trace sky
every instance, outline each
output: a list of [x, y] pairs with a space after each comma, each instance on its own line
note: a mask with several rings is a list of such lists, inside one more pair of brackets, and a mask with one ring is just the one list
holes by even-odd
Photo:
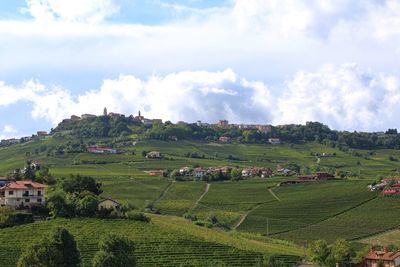
[[105, 106], [110, 111], [135, 115], [140, 109], [146, 117], [174, 121], [195, 121], [214, 122], [222, 118], [234, 123], [291, 124], [317, 120], [337, 130], [380, 131], [390, 128], [400, 128], [400, 52], [400, 0], [139, 0], [0, 0], [0, 139], [30, 135], [39, 130], [51, 130], [64, 118], [85, 113], [101, 114]]

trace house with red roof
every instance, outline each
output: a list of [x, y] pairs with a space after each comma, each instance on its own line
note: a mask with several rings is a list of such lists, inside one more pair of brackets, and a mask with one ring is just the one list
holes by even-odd
[[363, 258], [362, 266], [367, 267], [376, 267], [380, 266], [391, 267], [396, 267], [400, 266], [400, 251], [392, 252], [386, 248], [382, 251], [380, 251], [373, 249], [371, 249], [367, 255]]
[[93, 146], [89, 146], [88, 145], [87, 150], [89, 153], [102, 154], [116, 154], [117, 152], [117, 150], [109, 147], [103, 147]]
[[195, 168], [192, 173], [192, 174], [195, 178], [200, 179], [204, 177], [207, 173], [208, 172], [204, 169], [199, 167], [200, 168]]
[[16, 208], [19, 207], [28, 207], [36, 205], [45, 205], [45, 188], [47, 188], [47, 185], [42, 184], [31, 181], [16, 181], [5, 184], [7, 185], [0, 187], [0, 206], [7, 206]]

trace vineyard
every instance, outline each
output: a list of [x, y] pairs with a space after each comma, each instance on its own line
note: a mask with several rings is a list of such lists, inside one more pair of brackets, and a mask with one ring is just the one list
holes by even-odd
[[3, 229], [0, 238], [0, 266], [15, 266], [22, 249], [42, 237], [53, 228], [59, 226], [65, 227], [74, 235], [82, 255], [84, 266], [90, 266], [91, 260], [96, 250], [99, 237], [107, 233], [114, 233], [126, 236], [135, 242], [138, 266], [211, 266], [256, 266], [261, 262], [264, 255], [281, 251], [293, 251], [294, 255], [301, 253], [300, 249], [286, 245], [272, 243], [263, 245], [250, 240], [231, 237], [223, 233], [211, 237], [211, 230], [194, 226], [190, 224], [187, 225], [181, 221], [170, 221], [166, 218], [154, 217], [151, 223], [145, 223], [122, 220], [76, 219], [60, 219], [40, 222], [12, 228]]

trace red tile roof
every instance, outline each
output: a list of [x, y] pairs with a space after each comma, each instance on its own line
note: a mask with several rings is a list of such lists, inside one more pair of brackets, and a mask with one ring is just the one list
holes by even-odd
[[12, 189], [21, 190], [33, 188], [38, 189], [42, 189], [47, 187], [47, 185], [42, 184], [30, 181], [16, 181], [6, 185], [1, 188], [0, 189]]
[[380, 251], [372, 250], [363, 258], [366, 260], [379, 260], [390, 261], [394, 261], [395, 259], [400, 257], [400, 253], [399, 251], [395, 252], [390, 252], [386, 250], [384, 251]]

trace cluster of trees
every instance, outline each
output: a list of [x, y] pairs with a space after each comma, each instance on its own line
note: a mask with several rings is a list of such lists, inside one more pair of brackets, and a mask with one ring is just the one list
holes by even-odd
[[88, 176], [72, 175], [69, 177], [58, 180], [55, 186], [48, 192], [47, 201], [47, 207], [51, 216], [54, 217], [64, 217], [68, 218], [75, 217], [89, 217], [112, 218], [124, 218], [132, 220], [148, 222], [150, 220], [145, 215], [137, 210], [134, 206], [129, 204], [123, 205], [118, 209], [99, 209], [98, 206], [100, 199], [99, 195], [103, 192], [101, 188], [101, 183], [96, 182], [95, 178]]
[[352, 266], [353, 259], [356, 255], [354, 250], [351, 246], [349, 242], [339, 239], [334, 244], [330, 245], [324, 240], [320, 240], [316, 241], [311, 245], [310, 250], [311, 257], [313, 262], [318, 264], [321, 266], [335, 266], [338, 262], [339, 266], [349, 267]]
[[50, 174], [49, 169], [47, 166], [45, 166], [37, 164], [33, 164], [32, 161], [27, 161], [25, 166], [21, 169], [15, 169], [13, 173], [10, 175], [13, 179], [18, 181], [21, 180], [29, 180], [34, 181], [40, 183], [44, 183], [50, 185], [52, 185], [56, 183], [56, 179]]
[[[242, 179], [242, 174], [241, 176], [242, 169], [238, 168], [231, 168], [233, 169], [228, 169], [227, 172], [222, 172], [221, 170], [210, 173], [205, 174], [201, 179], [203, 181], [211, 182], [212, 181], [219, 181], [230, 180], [237, 181], [241, 179]], [[169, 177], [172, 179], [179, 181], [193, 180], [195, 178], [189, 174], [181, 174], [179, 170], [175, 169], [169, 173]]]
[[89, 118], [82, 120], [77, 121], [61, 122], [56, 128], [52, 130], [52, 134], [62, 131], [70, 131], [73, 135], [86, 138], [95, 137], [115, 137], [127, 135], [133, 132], [127, 125], [135, 125], [137, 122], [134, 121], [132, 117], [121, 117], [99, 116], [97, 117]]
[[[77, 267], [81, 266], [81, 255], [73, 235], [66, 228], [57, 228], [51, 232], [51, 233], [32, 245], [26, 248], [19, 258], [17, 265], [19, 267], [38, 267], [36, 266], [49, 267], [59, 266], [62, 267]], [[98, 249], [92, 261], [92, 267], [134, 267], [136, 263], [134, 252], [135, 248], [133, 242], [127, 238], [116, 235], [107, 235], [102, 237], [98, 245]]]

